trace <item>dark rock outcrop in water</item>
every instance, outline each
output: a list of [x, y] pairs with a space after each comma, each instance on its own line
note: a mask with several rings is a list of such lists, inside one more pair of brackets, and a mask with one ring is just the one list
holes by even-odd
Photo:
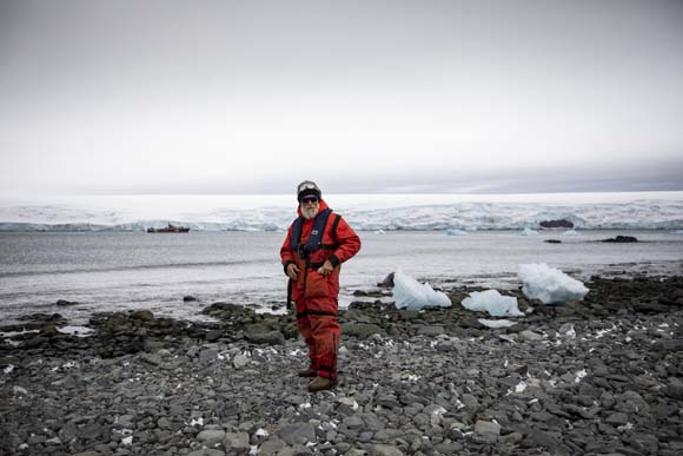
[[602, 240], [602, 242], [615, 243], [631, 243], [638, 242], [638, 240], [636, 237], [630, 236], [617, 235], [616, 237]]
[[574, 223], [568, 220], [564, 219], [558, 219], [556, 220], [545, 220], [540, 222], [539, 225], [541, 228], [550, 229], [560, 228], [565, 229], [570, 229], [574, 228]]
[[543, 241], [546, 243], [555, 244], [561, 244], [562, 242], [561, 240], [555, 239], [548, 239]]
[[[379, 302], [355, 302], [338, 318], [345, 329], [339, 353], [340, 383], [333, 391], [312, 395], [305, 390], [306, 382], [295, 375], [306, 363], [305, 346], [296, 336], [293, 316], [260, 315], [249, 309], [226, 303], [211, 304], [203, 312], [218, 319], [213, 324], [162, 319], [146, 310], [93, 315], [91, 325], [96, 332], [89, 338], [72, 337], [57, 331], [65, 320], [45, 314], [24, 321], [36, 330], [0, 340], [0, 454], [103, 455], [247, 455], [255, 445], [258, 454], [385, 455], [573, 454], [678, 455], [683, 449], [683, 415], [683, 277], [627, 279], [592, 278], [584, 301], [560, 306], [537, 306], [515, 291], [523, 310], [534, 306], [534, 311], [509, 328], [490, 330], [477, 321], [484, 316], [463, 309], [458, 303], [473, 289], [459, 287], [448, 290], [453, 308], [422, 311], [397, 310]], [[373, 299], [373, 290], [357, 297]]]

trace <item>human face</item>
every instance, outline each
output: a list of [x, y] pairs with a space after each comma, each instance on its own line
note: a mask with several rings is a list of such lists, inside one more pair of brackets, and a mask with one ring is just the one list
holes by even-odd
[[300, 205], [302, 215], [306, 219], [311, 219], [315, 217], [318, 213], [320, 204], [318, 198], [309, 197], [305, 197], [302, 201]]

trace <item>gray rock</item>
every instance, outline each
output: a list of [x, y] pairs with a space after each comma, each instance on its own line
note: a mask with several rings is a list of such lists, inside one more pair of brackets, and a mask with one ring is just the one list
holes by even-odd
[[672, 382], [663, 389], [663, 392], [668, 396], [674, 399], [683, 400], [683, 384], [677, 383]]
[[215, 342], [220, 339], [223, 335], [223, 330], [211, 330], [207, 332], [205, 337], [208, 342]]
[[154, 366], [158, 366], [162, 361], [160, 356], [156, 354], [146, 353], [144, 353], [139, 356], [142, 361]]
[[160, 417], [157, 421], [157, 427], [161, 428], [162, 429], [171, 429], [172, 425], [168, 418], [164, 417]]
[[278, 437], [289, 445], [291, 446], [299, 444], [299, 445], [303, 445], [308, 442], [312, 442], [316, 440], [315, 428], [312, 423], [303, 422], [288, 425], [278, 431]]
[[556, 451], [560, 446], [559, 440], [551, 434], [540, 429], [536, 428], [531, 428], [527, 434], [524, 441], [527, 446], [541, 446], [546, 448], [552, 451]]
[[543, 336], [530, 330], [524, 330], [519, 333], [519, 336], [524, 340], [530, 342], [539, 341], [543, 339]]
[[278, 452], [278, 456], [308, 456], [314, 454], [309, 448], [299, 445], [292, 447], [285, 447]]
[[73, 439], [77, 437], [77, 428], [73, 421], [68, 421], [62, 428], [58, 433], [58, 435], [63, 442], [68, 443]]
[[[224, 451], [216, 449], [212, 449], [202, 448], [204, 449], [196, 450], [186, 455], [189, 456], [225, 456], [226, 454]], [[117, 456], [121, 453], [117, 451]]]
[[462, 395], [461, 400], [467, 409], [472, 410], [476, 410], [479, 406], [479, 402], [475, 396], [471, 394], [466, 393]]
[[348, 416], [343, 419], [343, 424], [347, 426], [350, 429], [358, 429], [364, 426], [364, 423], [362, 419], [357, 415], [350, 415], [352, 416]]
[[445, 328], [441, 325], [430, 325], [428, 326], [420, 326], [418, 329], [417, 334], [431, 337], [440, 335], [445, 334]]
[[374, 456], [402, 456], [405, 454], [397, 446], [384, 444], [375, 444], [370, 447], [369, 455]]
[[118, 419], [118, 425], [123, 428], [132, 429], [136, 428], [135, 427], [135, 417], [132, 415], [121, 415]]
[[228, 454], [237, 456], [248, 455], [251, 449], [249, 439], [249, 434], [245, 432], [239, 432], [235, 433], [225, 433], [223, 441], [223, 445], [225, 449]]
[[219, 443], [224, 439], [225, 435], [225, 431], [221, 430], [202, 430], [196, 437], [197, 440], [202, 442], [208, 446], [212, 446], [217, 443]]
[[480, 441], [491, 443], [496, 442], [500, 434], [501, 427], [498, 423], [480, 420], [475, 423], [475, 437], [478, 437]]
[[650, 407], [644, 399], [637, 392], [629, 390], [617, 396], [616, 401], [615, 410], [627, 413], [650, 413]]
[[199, 360], [201, 364], [208, 364], [214, 362], [218, 355], [218, 350], [214, 348], [208, 348], [210, 349], [205, 349], [200, 351], [199, 354]]
[[375, 324], [367, 323], [361, 323], [349, 322], [341, 325], [341, 329], [342, 333], [346, 336], [350, 336], [359, 338], [364, 339], [376, 334], [386, 335], [386, 332], [379, 326]]
[[276, 437], [271, 437], [264, 441], [263, 443], [258, 449], [258, 454], [261, 455], [268, 456], [276, 454], [280, 450], [285, 447], [285, 442]]
[[628, 421], [628, 416], [624, 413], [619, 412], [615, 412], [608, 416], [605, 420], [605, 422], [610, 424], [617, 425], [623, 425], [627, 423]]
[[284, 335], [279, 331], [270, 331], [268, 332], [257, 332], [249, 333], [245, 334], [245, 338], [250, 342], [257, 344], [270, 345], [280, 345], [284, 344], [285, 340]]
[[245, 354], [238, 354], [233, 358], [232, 362], [235, 368], [239, 369], [243, 368], [249, 364], [250, 360]]

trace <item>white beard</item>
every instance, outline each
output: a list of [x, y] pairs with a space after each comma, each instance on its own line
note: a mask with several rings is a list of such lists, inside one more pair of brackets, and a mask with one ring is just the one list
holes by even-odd
[[314, 207], [304, 208], [302, 207], [301, 211], [304, 218], [304, 219], [309, 220], [315, 218], [318, 212], [319, 207]]

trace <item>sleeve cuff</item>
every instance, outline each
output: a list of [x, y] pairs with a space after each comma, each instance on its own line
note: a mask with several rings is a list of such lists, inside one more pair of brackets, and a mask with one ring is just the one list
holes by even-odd
[[328, 259], [333, 266], [333, 267], [337, 267], [341, 262], [337, 256], [333, 254]]

